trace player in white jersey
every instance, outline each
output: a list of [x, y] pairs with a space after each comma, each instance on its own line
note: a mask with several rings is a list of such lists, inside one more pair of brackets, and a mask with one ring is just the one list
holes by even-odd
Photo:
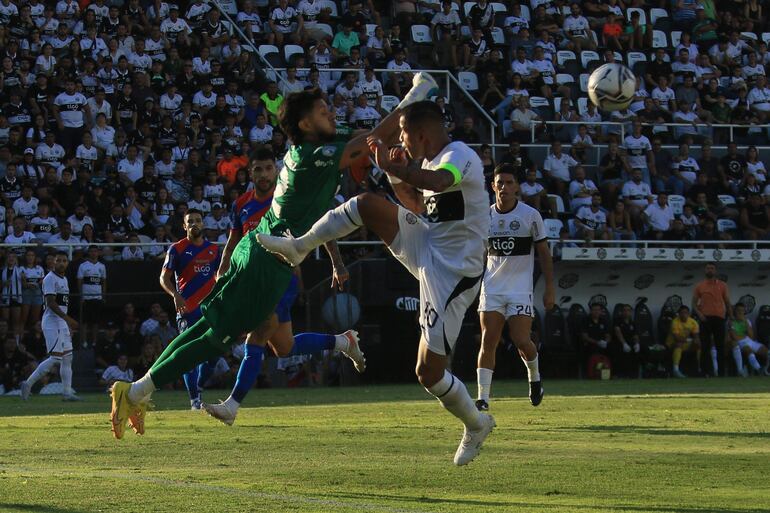
[[553, 266], [543, 221], [539, 212], [518, 199], [519, 185], [516, 179], [516, 168], [509, 164], [502, 164], [495, 169], [492, 187], [496, 198], [495, 202], [490, 208], [487, 247], [487, 263], [480, 294], [479, 310], [481, 329], [481, 347], [478, 357], [478, 393], [477, 408], [481, 411], [488, 411], [491, 385], [497, 347], [507, 320], [510, 336], [527, 368], [529, 384], [529, 397], [533, 406], [539, 406], [544, 394], [540, 376], [537, 348], [530, 338], [533, 316], [533, 279], [535, 250], [537, 250], [540, 265], [546, 285], [543, 302], [546, 312], [554, 306]]
[[[465, 425], [464, 434], [454, 458], [454, 464], [465, 465], [477, 456], [483, 442], [495, 426], [494, 418], [478, 411], [465, 385], [447, 370], [448, 356], [457, 340], [464, 315], [478, 293], [483, 273], [483, 241], [486, 236], [488, 220], [488, 197], [484, 187], [483, 167], [477, 153], [461, 141], [452, 142], [445, 129], [442, 111], [433, 101], [419, 101], [406, 108], [400, 116], [400, 139], [404, 147], [388, 149], [391, 142], [371, 137], [368, 142], [378, 167], [386, 171], [403, 206], [398, 206], [370, 192], [353, 198], [325, 215], [304, 235], [296, 239], [257, 235], [259, 241], [269, 251], [279, 254], [292, 265], [297, 265], [316, 247], [328, 241], [346, 236], [362, 226], [375, 233], [386, 243], [393, 254], [419, 281], [421, 306], [420, 323], [422, 334], [418, 352], [416, 373], [421, 384]], [[421, 73], [415, 76], [413, 90], [423, 87], [435, 87], [435, 81]], [[409, 93], [404, 101], [410, 101]]]
[[28, 399], [33, 385], [50, 371], [53, 367], [58, 366], [62, 382], [63, 401], [80, 401], [72, 388], [72, 345], [71, 330], [77, 329], [78, 323], [68, 314], [69, 294], [69, 287], [66, 275], [68, 264], [68, 256], [64, 251], [58, 251], [55, 258], [54, 270], [46, 275], [42, 283], [42, 289], [45, 300], [45, 308], [42, 318], [42, 328], [49, 357], [38, 365], [28, 379], [21, 384], [21, 396], [24, 401]]

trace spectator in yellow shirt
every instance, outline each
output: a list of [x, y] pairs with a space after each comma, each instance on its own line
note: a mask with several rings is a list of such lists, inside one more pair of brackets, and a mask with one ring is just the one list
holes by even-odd
[[690, 308], [683, 304], [679, 309], [678, 315], [672, 322], [666, 344], [672, 351], [672, 374], [679, 379], [687, 377], [680, 371], [679, 366], [683, 351], [695, 351], [698, 364], [698, 373], [701, 373], [700, 363], [701, 357], [701, 347], [699, 333], [699, 325], [690, 315]]

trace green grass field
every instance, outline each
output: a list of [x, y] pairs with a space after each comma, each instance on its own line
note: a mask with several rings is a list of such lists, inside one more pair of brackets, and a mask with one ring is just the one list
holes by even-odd
[[183, 393], [156, 393], [157, 410], [149, 414], [144, 438], [128, 433], [122, 442], [111, 439], [106, 395], [90, 395], [80, 404], [61, 403], [57, 397], [34, 397], [26, 404], [15, 398], [0, 398], [0, 511], [30, 512], [356, 512], [656, 512], [770, 512], [770, 379], [748, 379], [581, 382], [547, 382], [545, 402], [535, 410], [525, 398], [525, 382], [496, 383], [493, 409], [498, 425], [478, 459], [465, 468], [453, 467], [452, 458], [461, 434], [461, 426], [417, 385], [330, 389], [254, 390], [234, 427], [225, 427], [207, 416], [184, 409], [188, 401]]

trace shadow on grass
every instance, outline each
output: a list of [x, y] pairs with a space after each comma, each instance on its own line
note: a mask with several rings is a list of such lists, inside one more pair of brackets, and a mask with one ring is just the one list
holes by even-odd
[[[440, 504], [464, 506], [471, 506], [484, 509], [476, 509], [472, 511], [486, 511], [499, 508], [504, 511], [531, 511], [535, 509], [568, 509], [574, 511], [588, 510], [593, 511], [601, 511], [605, 510], [637, 512], [678, 513], [767, 513], [767, 509], [757, 508], [721, 508], [673, 505], [669, 506], [644, 506], [613, 504], [606, 503], [602, 505], [578, 504], [573, 504], [562, 502], [544, 503], [486, 500], [410, 496], [381, 493], [363, 493], [350, 492], [329, 494], [331, 496], [341, 499], [365, 500], [370, 502], [387, 501], [416, 504]], [[545, 494], [558, 496], [558, 492]]]
[[[770, 393], [770, 380], [760, 379], [723, 378], [678, 380], [662, 379], [593, 381], [561, 380], [548, 381], [546, 401], [551, 397], [605, 396], [610, 397], [634, 396], [634, 399], [654, 400], [658, 395], [673, 396], [686, 393], [688, 399], [703, 398], [714, 398], [713, 394], [741, 394], [750, 400], [751, 394]], [[417, 401], [433, 402], [432, 398], [418, 384], [404, 384], [364, 385], [356, 387], [320, 387], [293, 389], [261, 389], [252, 391], [245, 407], [281, 407]], [[58, 396], [34, 396], [25, 403], [17, 397], [0, 397], [0, 417], [40, 415], [60, 415], [106, 413], [109, 409], [109, 398], [105, 393], [80, 394], [86, 400], [80, 403], [62, 403]], [[495, 384], [495, 395], [497, 399], [528, 401], [526, 380], [497, 380]], [[153, 396], [157, 411], [189, 409], [189, 399], [184, 391], [160, 391]], [[226, 397], [227, 390], [207, 390], [205, 394], [207, 398]], [[466, 383], [473, 388], [473, 380]], [[742, 399], [731, 396], [730, 400]]]
[[86, 510], [65, 508], [58, 507], [50, 505], [21, 504], [17, 503], [8, 503], [0, 501], [0, 511], [35, 513], [91, 513]]
[[593, 425], [591, 426], [582, 426], [559, 428], [559, 427], [547, 429], [551, 431], [558, 431], [562, 432], [566, 431], [577, 432], [583, 431], [592, 432], [631, 434], [665, 436], [683, 436], [732, 437], [770, 439], [770, 433], [766, 432], [737, 432], [715, 431], [691, 430], [675, 429], [625, 425], [621, 426]]

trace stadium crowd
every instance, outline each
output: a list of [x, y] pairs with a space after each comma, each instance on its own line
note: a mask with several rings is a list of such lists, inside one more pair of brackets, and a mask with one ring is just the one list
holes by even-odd
[[[490, 180], [496, 163], [507, 162], [518, 167], [522, 198], [549, 218], [553, 238], [694, 240], [767, 239], [770, 234], [767, 171], [757, 147], [766, 141], [770, 94], [764, 71], [770, 60], [764, 35], [769, 21], [759, 0], [682, 0], [675, 2], [604, 0], [465, 3], [433, 0], [277, 0], [247, 0], [220, 3], [237, 28], [212, 3], [198, 0], [173, 4], [162, 0], [0, 0], [0, 234], [6, 244], [2, 249], [2, 316], [15, 339], [39, 337], [40, 281], [56, 248], [74, 249], [78, 277], [84, 276], [93, 305], [82, 333], [93, 345], [112, 332], [133, 334], [125, 320], [107, 325], [96, 307], [107, 278], [80, 272], [110, 259], [135, 260], [164, 258], [165, 244], [183, 237], [182, 220], [188, 207], [204, 212], [207, 238], [224, 242], [231, 225], [228, 206], [251, 186], [246, 165], [253, 150], [269, 146], [280, 165], [289, 145], [277, 122], [277, 111], [287, 93], [317, 87], [326, 93], [340, 125], [369, 129], [405, 94], [414, 69], [442, 68], [454, 74], [496, 121], [509, 147], [496, 152], [484, 143], [481, 114], [468, 102], [450, 102], [438, 97], [453, 138], [477, 145]], [[585, 96], [587, 74], [600, 63], [614, 61], [626, 63], [638, 76], [638, 89], [629, 109], [610, 113], [598, 111]], [[345, 195], [363, 188], [388, 193], [387, 183], [376, 170], [366, 180], [348, 185]], [[132, 348], [138, 360], [159, 342], [144, 334]], [[532, 135], [537, 143], [549, 145], [545, 159], [530, 159]], [[150, 246], [88, 248], [93, 243], [141, 242]], [[729, 144], [723, 156], [712, 156], [712, 145]], [[278, 79], [262, 60], [286, 71]], [[117, 354], [104, 358], [102, 365], [117, 364]], [[29, 252], [24, 243], [48, 243]], [[688, 126], [664, 127], [661, 122], [682, 122]], [[576, 124], [555, 126], [544, 121], [568, 121]], [[734, 129], [710, 126], [725, 123], [740, 125]]]

